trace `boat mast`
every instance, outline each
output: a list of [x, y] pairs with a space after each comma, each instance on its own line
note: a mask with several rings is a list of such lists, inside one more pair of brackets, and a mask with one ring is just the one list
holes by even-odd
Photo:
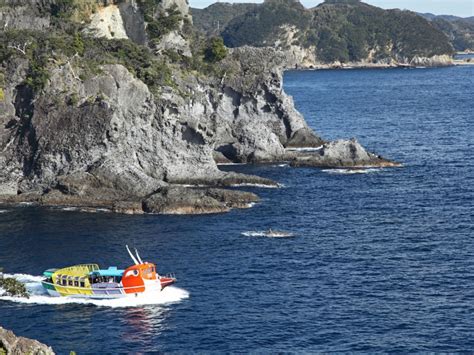
[[140, 264], [135, 257], [134, 257], [129, 248], [127, 244], [126, 247], [126, 248], [129, 254], [133, 261], [134, 261], [135, 265], [139, 265]]

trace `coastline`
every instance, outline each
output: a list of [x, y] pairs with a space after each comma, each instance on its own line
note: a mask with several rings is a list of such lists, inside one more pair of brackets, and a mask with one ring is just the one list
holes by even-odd
[[[363, 69], [395, 69], [400, 68], [409, 69], [432, 68], [436, 68], [449, 67], [457, 65], [461, 62], [466, 62], [463, 60], [457, 60], [451, 57], [451, 60], [446, 62], [424, 63], [413, 63], [415, 64], [407, 63], [376, 63], [360, 62], [338, 63], [330, 63], [326, 64], [320, 63], [313, 65], [296, 65], [288, 70], [340, 70]], [[466, 63], [469, 65], [470, 63]]]

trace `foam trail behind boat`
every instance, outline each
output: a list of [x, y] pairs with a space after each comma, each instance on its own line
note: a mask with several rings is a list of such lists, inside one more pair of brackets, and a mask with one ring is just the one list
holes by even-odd
[[[139, 295], [136, 297], [130, 297], [118, 299], [105, 300], [103, 299], [99, 300], [64, 297], [53, 297], [48, 295], [41, 284], [42, 277], [25, 274], [4, 274], [5, 277], [11, 277], [25, 284], [30, 295], [30, 299], [7, 296], [0, 296], [0, 301], [8, 301], [26, 304], [53, 305], [70, 304], [78, 304], [93, 305], [101, 307], [119, 308], [136, 307], [151, 305], [165, 305], [179, 302], [185, 299], [189, 298], [189, 293], [185, 290], [172, 286], [166, 287], [163, 291], [151, 294]], [[3, 291], [0, 287], [0, 295]]]

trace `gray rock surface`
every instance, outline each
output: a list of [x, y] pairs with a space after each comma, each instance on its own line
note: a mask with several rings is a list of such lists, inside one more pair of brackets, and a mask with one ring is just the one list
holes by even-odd
[[41, 1], [33, 0], [3, 0], [0, 4], [0, 30], [17, 29], [40, 30], [44, 30], [50, 27], [50, 21], [49, 10], [52, 0], [45, 0]]
[[298, 167], [304, 166], [311, 167], [322, 167], [326, 168], [343, 167], [351, 168], [352, 167], [392, 167], [401, 166], [400, 164], [389, 160], [382, 157], [366, 151], [355, 138], [350, 140], [340, 140], [324, 144], [321, 148], [313, 152], [305, 153], [301, 153], [293, 157], [291, 161], [291, 166]]
[[247, 208], [260, 199], [254, 194], [246, 192], [220, 189], [185, 188], [173, 186], [164, 188], [144, 201], [143, 206], [144, 211], [148, 213], [173, 214], [196, 214], [219, 213], [226, 212], [233, 208]]
[[[35, 94], [24, 83], [30, 63], [21, 54], [4, 64], [5, 79], [4, 100], [0, 102], [0, 200], [7, 203], [32, 202], [47, 206], [77, 206], [90, 209], [103, 208], [124, 213], [185, 211], [207, 213], [248, 206], [246, 202], [237, 202], [243, 195], [217, 190], [207, 191], [185, 188], [191, 186], [221, 187], [251, 185], [277, 186], [276, 182], [259, 177], [220, 171], [215, 162], [273, 162], [294, 159], [293, 165], [330, 166], [346, 166], [378, 162], [357, 144], [326, 143], [309, 128], [301, 114], [295, 109], [293, 101], [283, 90], [282, 75], [288, 59], [285, 53], [269, 48], [241, 47], [230, 51], [228, 57], [214, 66], [214, 74], [197, 76], [173, 67], [173, 85], [162, 87], [155, 93], [121, 64], [103, 65], [95, 74], [79, 79], [71, 68], [80, 73], [80, 63], [54, 60], [48, 63], [49, 79], [41, 92]], [[125, 1], [120, 8], [122, 15], [128, 13], [129, 19], [123, 21], [130, 37], [140, 43], [146, 36], [139, 12], [132, 1]], [[317, 147], [324, 144], [323, 156], [287, 152], [289, 147]], [[188, 17], [186, 2], [180, 0], [178, 10]]]
[[1, 327], [0, 328], [0, 354], [2, 354], [2, 351], [9, 355], [19, 355], [23, 354], [40, 355], [53, 355], [54, 353], [51, 347], [49, 347], [35, 340], [17, 336], [12, 332]]

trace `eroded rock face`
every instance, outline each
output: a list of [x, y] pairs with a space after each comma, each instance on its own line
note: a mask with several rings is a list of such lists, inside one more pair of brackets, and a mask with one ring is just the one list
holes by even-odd
[[[366, 162], [386, 164], [364, 153], [358, 143], [344, 144], [339, 143], [327, 144], [309, 128], [290, 97], [283, 91], [282, 74], [288, 63], [287, 54], [271, 48], [242, 47], [231, 50], [228, 56], [214, 67], [216, 74], [197, 76], [173, 67], [173, 86], [163, 86], [152, 93], [147, 85], [121, 65], [102, 65], [96, 74], [80, 78], [74, 73], [75, 59], [48, 62], [49, 79], [41, 91], [34, 93], [25, 83], [30, 62], [21, 55], [6, 63], [4, 97], [0, 104], [0, 201], [14, 203], [27, 201], [46, 206], [78, 206], [82, 208], [101, 208], [124, 213], [154, 212], [159, 213], [199, 213], [222, 212], [232, 208], [242, 208], [253, 202], [254, 196], [219, 190], [195, 190], [188, 187], [220, 187], [254, 185], [277, 186], [275, 182], [259, 177], [220, 171], [215, 162], [273, 162], [294, 159], [293, 165], [330, 166], [349, 166], [362, 165]], [[125, 1], [117, 6], [107, 3], [105, 9], [113, 10], [114, 16], [121, 16], [120, 34], [146, 42], [145, 26], [140, 20], [141, 13], [133, 1]], [[297, 147], [317, 147], [324, 144], [321, 156], [290, 153], [286, 149]], [[189, 16], [185, 0], [177, 5], [183, 16]], [[173, 3], [165, 2], [161, 5], [166, 10]]]
[[21, 354], [44, 355], [53, 355], [54, 353], [51, 347], [49, 347], [35, 340], [17, 336], [12, 332], [0, 327], [0, 354], [3, 350], [7, 354]]
[[283, 92], [282, 73], [286, 65], [286, 56], [281, 52], [268, 48], [256, 48], [246, 46], [232, 50], [232, 57], [222, 63], [230, 72], [245, 73], [245, 76], [237, 75], [231, 75], [222, 79], [223, 87], [223, 93], [218, 96], [216, 114], [220, 123], [220, 134], [214, 143], [216, 150], [221, 153], [229, 160], [237, 162], [260, 162], [281, 160], [284, 154], [284, 148], [294, 146], [308, 147], [321, 145], [322, 141], [307, 125], [301, 114], [295, 109], [292, 98]]
[[[32, 0], [4, 0], [0, 5], [0, 29], [4, 30], [9, 29], [45, 30], [50, 27], [50, 17], [49, 12], [51, 0], [40, 1]], [[5, 6], [1, 8], [3, 2]]]

